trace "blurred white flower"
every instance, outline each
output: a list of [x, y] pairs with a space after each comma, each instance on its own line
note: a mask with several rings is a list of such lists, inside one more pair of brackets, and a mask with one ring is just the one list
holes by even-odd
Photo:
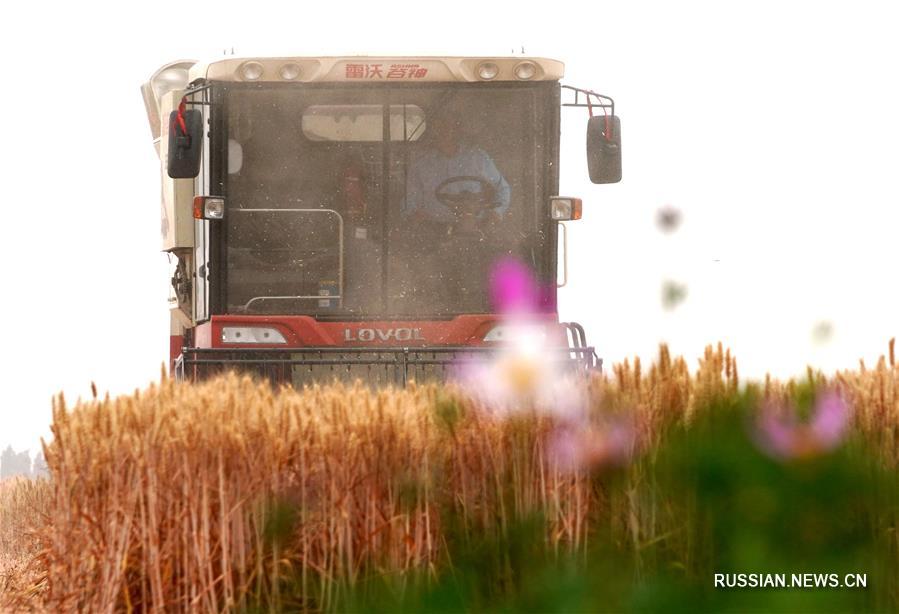
[[461, 362], [457, 367], [456, 381], [477, 404], [492, 415], [500, 417], [522, 412], [535, 411], [566, 420], [586, 419], [588, 401], [584, 378], [561, 373], [558, 362], [548, 358], [547, 353], [534, 353], [521, 351], [515, 346], [503, 350], [489, 360]]

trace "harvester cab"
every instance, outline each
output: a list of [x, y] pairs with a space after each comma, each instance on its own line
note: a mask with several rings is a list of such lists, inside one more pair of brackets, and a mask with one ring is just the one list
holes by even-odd
[[610, 97], [560, 84], [563, 63], [541, 58], [439, 58], [323, 57], [226, 59], [206, 64], [181, 60], [161, 67], [142, 88], [162, 174], [162, 248], [172, 256], [171, 366], [180, 377], [195, 378], [235, 367], [296, 385], [336, 377], [390, 383], [445, 377], [451, 364], [460, 359], [479, 359], [503, 348], [512, 333], [490, 287], [498, 264], [513, 262], [528, 269], [538, 289], [527, 319], [545, 335], [547, 349], [575, 369], [593, 369], [601, 365], [578, 323], [559, 323], [555, 293], [567, 280], [567, 238], [564, 222], [581, 218], [581, 199], [559, 196], [560, 107], [586, 108], [588, 174], [594, 183], [619, 182], [621, 175], [620, 124]]

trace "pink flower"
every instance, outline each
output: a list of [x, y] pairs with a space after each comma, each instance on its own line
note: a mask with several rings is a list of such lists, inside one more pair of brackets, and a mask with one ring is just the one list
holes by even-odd
[[569, 419], [573, 416], [585, 414], [587, 403], [584, 387], [577, 377], [570, 377], [567, 369], [557, 360], [559, 347], [549, 347], [546, 318], [534, 318], [544, 302], [536, 278], [527, 265], [514, 258], [504, 258], [495, 263], [490, 275], [491, 297], [495, 308], [502, 316], [503, 342], [489, 360], [461, 361], [457, 366], [454, 379], [484, 408], [494, 415], [505, 415], [519, 411], [535, 410]]
[[810, 419], [804, 423], [799, 422], [794, 409], [768, 404], [762, 410], [756, 426], [756, 440], [760, 448], [771, 457], [779, 459], [796, 459], [814, 457], [828, 452], [838, 447], [845, 437], [850, 422], [851, 410], [843, 398], [835, 390], [820, 391]]
[[525, 264], [512, 257], [500, 260], [494, 264], [491, 272], [490, 283], [492, 304], [499, 313], [508, 314], [530, 314], [538, 311], [539, 295], [537, 284], [531, 271]]
[[554, 282], [539, 284], [528, 265], [513, 257], [506, 257], [494, 263], [490, 273], [491, 303], [496, 311], [508, 317], [518, 318], [540, 313], [555, 313], [557, 308]]
[[545, 318], [533, 317], [542, 309], [555, 309], [549, 299], [554, 293], [541, 288], [528, 266], [516, 259], [508, 258], [495, 263], [491, 275], [491, 297], [494, 307], [503, 317], [503, 342], [490, 359], [462, 361], [456, 365], [455, 379], [475, 405], [491, 417], [502, 419], [521, 412], [537, 412], [552, 419], [553, 426], [547, 438], [547, 455], [557, 468], [565, 472], [625, 464], [632, 454], [635, 430], [626, 423], [593, 424], [589, 416], [589, 397], [583, 373], [571, 373], [559, 360], [554, 350], [565, 349], [553, 344], [548, 338]]
[[547, 451], [550, 459], [562, 472], [569, 472], [581, 469], [594, 470], [603, 468], [623, 466], [629, 461], [633, 454], [635, 443], [635, 431], [632, 425], [624, 422], [615, 422], [602, 427], [584, 424], [580, 425], [572, 424], [559, 426], [553, 430], [549, 437]]

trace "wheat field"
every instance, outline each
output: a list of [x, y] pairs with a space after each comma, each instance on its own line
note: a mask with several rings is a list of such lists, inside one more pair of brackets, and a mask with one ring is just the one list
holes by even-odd
[[[563, 465], [549, 443], [560, 418], [534, 410], [497, 418], [458, 386], [425, 385], [374, 391], [360, 384], [274, 390], [268, 384], [233, 374], [195, 385], [166, 378], [131, 396], [80, 401], [71, 408], [60, 395], [53, 404], [53, 442], [44, 449], [51, 480], [0, 484], [0, 608], [58, 611], [215, 611], [256, 609], [334, 610], [347, 591], [372, 575], [416, 573], [437, 577], [448, 565], [447, 531], [498, 533], [536, 512], [544, 519], [544, 540], [551, 549], [575, 553], [587, 549], [597, 517], [605, 518], [635, 550], [664, 537], [655, 505], [640, 497], [642, 462], [626, 467], [626, 485], [618, 495], [596, 485], [595, 471]], [[797, 382], [740, 383], [735, 357], [720, 345], [708, 348], [695, 369], [663, 347], [648, 369], [637, 359], [613, 366], [611, 373], [584, 381], [589, 420], [601, 426], [610, 416], [625, 417], [634, 430], [632, 455], [651, 455], [673, 427], [690, 423], [697, 409], [748, 386], [767, 398], [789, 398]], [[899, 460], [899, 373], [891, 340], [888, 353], [874, 366], [828, 376], [809, 371], [810, 382], [839, 389], [854, 409], [853, 424], [891, 466]]]

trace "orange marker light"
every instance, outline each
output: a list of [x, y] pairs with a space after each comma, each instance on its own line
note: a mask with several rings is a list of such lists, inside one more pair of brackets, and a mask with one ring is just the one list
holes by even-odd
[[224, 198], [214, 196], [196, 196], [193, 201], [193, 217], [196, 219], [210, 219], [214, 220], [223, 219], [225, 210]]

